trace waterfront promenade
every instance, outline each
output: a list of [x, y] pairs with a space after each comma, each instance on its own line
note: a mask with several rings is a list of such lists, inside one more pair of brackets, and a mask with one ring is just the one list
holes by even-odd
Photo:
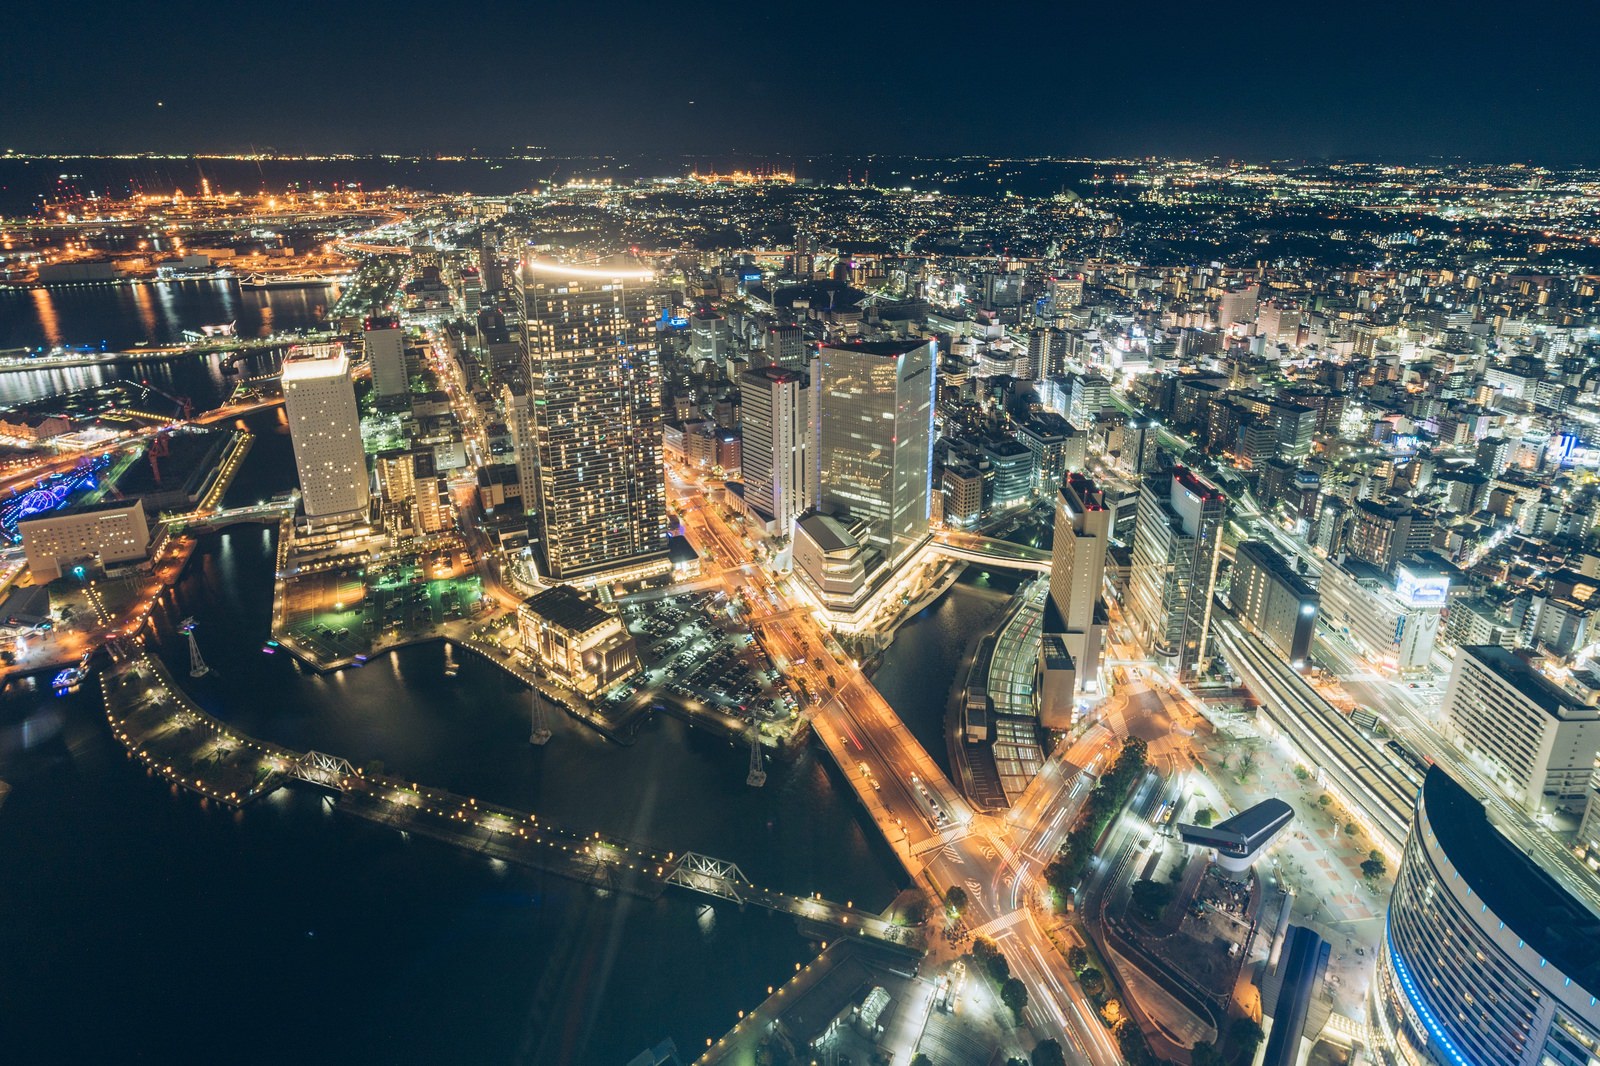
[[8, 350], [0, 354], [0, 373], [15, 373], [45, 370], [59, 370], [118, 364], [163, 362], [191, 356], [230, 355], [285, 348], [297, 344], [318, 343], [333, 339], [336, 335], [328, 332], [277, 335], [261, 338], [208, 340], [190, 344], [140, 348], [129, 351], [61, 350], [38, 354], [31, 353], [26, 350]]
[[734, 863], [691, 852], [678, 852], [557, 825], [534, 814], [488, 803], [391, 775], [360, 769], [341, 757], [315, 752], [300, 752], [243, 735], [205, 712], [175, 682], [161, 661], [142, 651], [116, 654], [100, 677], [107, 718], [114, 735], [152, 773], [181, 790], [228, 807], [242, 807], [296, 781], [328, 790], [334, 809], [407, 834], [413, 833], [497, 860], [553, 873], [607, 890], [654, 899], [670, 886], [794, 916], [803, 931], [815, 930], [826, 936], [853, 935], [917, 956], [923, 951], [920, 933], [884, 915], [814, 896], [801, 897], [752, 883]]

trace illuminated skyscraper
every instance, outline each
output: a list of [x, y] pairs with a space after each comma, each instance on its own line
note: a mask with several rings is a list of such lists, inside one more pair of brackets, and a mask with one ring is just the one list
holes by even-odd
[[1225, 498], [1218, 489], [1181, 466], [1165, 474], [1147, 476], [1141, 488], [1128, 595], [1129, 615], [1138, 639], [1181, 680], [1191, 680], [1205, 663], [1214, 588], [1218, 567], [1226, 507]]
[[365, 517], [369, 500], [369, 480], [360, 433], [359, 416], [347, 357], [341, 344], [292, 347], [284, 361], [281, 381], [306, 518], [316, 520]]
[[[1059, 637], [1060, 647], [1052, 649], [1054, 662], [1061, 663], [1063, 651], [1073, 665], [1073, 691], [1095, 692], [1099, 687], [1099, 665], [1108, 617], [1102, 592], [1112, 513], [1106, 506], [1102, 493], [1094, 481], [1075, 473], [1062, 479], [1057, 500], [1050, 578], [1050, 595], [1046, 605], [1042, 630], [1046, 642]], [[1070, 693], [1049, 691], [1054, 698], [1040, 703], [1046, 725], [1054, 729], [1070, 727]], [[1045, 663], [1046, 674], [1058, 668]]]
[[803, 373], [773, 365], [744, 373], [741, 378], [742, 414], [742, 468], [746, 502], [756, 511], [771, 520], [778, 535], [788, 535], [795, 517], [804, 512], [816, 496], [811, 435], [811, 395]]
[[534, 496], [525, 502], [535, 520], [540, 571], [546, 578], [569, 581], [647, 573], [666, 568], [667, 515], [661, 453], [660, 371], [655, 326], [661, 312], [652, 272], [617, 258], [600, 264], [578, 265], [529, 260], [518, 266], [515, 291], [521, 309], [528, 370], [528, 433], [518, 439], [518, 448], [532, 447]]
[[399, 319], [391, 316], [370, 317], [364, 323], [363, 344], [365, 355], [371, 367], [375, 395], [381, 400], [404, 397], [408, 390], [409, 381], [405, 359], [405, 336]]
[[845, 514], [868, 521], [868, 541], [892, 567], [899, 564], [927, 538], [930, 515], [936, 345], [931, 339], [824, 345], [814, 366], [813, 386], [817, 415], [821, 510]]

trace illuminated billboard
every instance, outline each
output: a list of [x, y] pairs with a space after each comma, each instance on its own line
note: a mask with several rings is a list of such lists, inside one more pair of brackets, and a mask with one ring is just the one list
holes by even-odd
[[1448, 576], [1431, 570], [1413, 568], [1401, 563], [1396, 569], [1395, 592], [1400, 601], [1408, 607], [1441, 608], [1446, 605], [1450, 584]]

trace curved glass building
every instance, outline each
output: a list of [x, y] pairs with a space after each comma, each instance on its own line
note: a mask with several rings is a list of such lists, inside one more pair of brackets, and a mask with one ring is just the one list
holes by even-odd
[[1391, 1063], [1451, 1066], [1600, 1066], [1600, 918], [1490, 822], [1482, 803], [1437, 766], [1425, 777], [1391, 903], [1374, 986], [1374, 1020], [1383, 1059]]

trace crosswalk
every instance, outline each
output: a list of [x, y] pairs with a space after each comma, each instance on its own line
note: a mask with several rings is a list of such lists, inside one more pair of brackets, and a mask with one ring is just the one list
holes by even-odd
[[1026, 909], [1018, 909], [1009, 912], [984, 924], [973, 930], [975, 936], [991, 939], [995, 939], [1005, 931], [1026, 920], [1027, 914]]

